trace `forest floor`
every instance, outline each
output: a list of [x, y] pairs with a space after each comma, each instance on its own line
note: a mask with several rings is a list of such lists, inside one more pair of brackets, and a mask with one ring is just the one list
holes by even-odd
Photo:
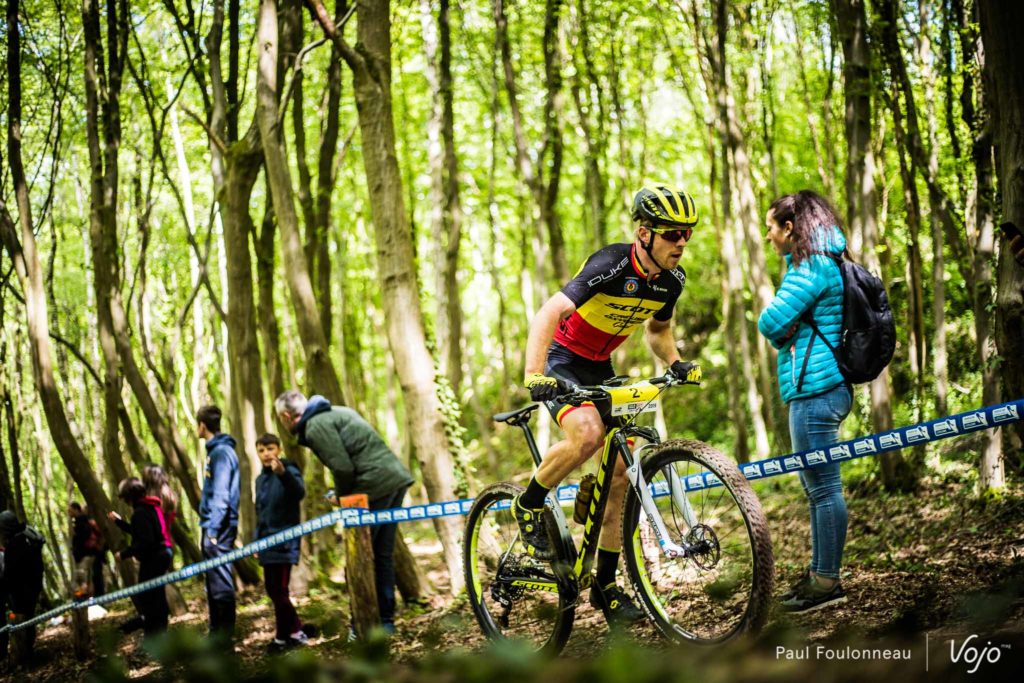
[[[966, 648], [977, 646], [984, 666], [1011, 666], [1019, 672], [1024, 658], [1024, 490], [1015, 488], [999, 498], [978, 499], [964, 467], [954, 467], [942, 475], [930, 475], [915, 494], [880, 494], [869, 469], [844, 471], [850, 518], [843, 582], [849, 597], [847, 603], [797, 617], [774, 613], [764, 634], [744, 647], [745, 657], [723, 657], [720, 650], [702, 650], [682, 663], [700, 674], [696, 680], [786, 680], [819, 678], [823, 667], [832, 667], [831, 680], [858, 680], [864, 677], [925, 681], [937, 671], [946, 679], [969, 674], [963, 641], [975, 633]], [[49, 626], [39, 632], [36, 658], [25, 670], [0, 677], [4, 680], [60, 681], [83, 680], [304, 680], [500, 680], [560, 676], [560, 680], [584, 680], [583, 670], [597, 666], [622, 670], [599, 679], [640, 681], [635, 668], [655, 665], [631, 652], [651, 647], [676, 662], [650, 626], [637, 626], [625, 639], [611, 638], [602, 618], [587, 605], [578, 608], [575, 628], [563, 657], [553, 665], [526, 662], [521, 653], [488, 651], [486, 673], [456, 660], [464, 653], [482, 650], [486, 646], [466, 601], [446, 596], [447, 577], [438, 558], [440, 546], [426, 538], [410, 544], [434, 586], [426, 606], [400, 608], [396, 636], [387, 643], [350, 644], [345, 637], [346, 603], [340, 585], [296, 601], [305, 620], [321, 624], [325, 633], [300, 655], [273, 659], [264, 653], [273, 631], [273, 610], [261, 590], [250, 589], [240, 597], [237, 656], [233, 662], [206, 649], [197, 634], [205, 628], [205, 605], [196, 586], [188, 586], [190, 613], [172, 619], [172, 648], [184, 653], [168, 658], [183, 663], [163, 668], [139, 647], [139, 636], [121, 637], [115, 626], [129, 616], [126, 603], [92, 625], [101, 656], [75, 661], [67, 624]], [[794, 581], [809, 559], [807, 503], [795, 477], [761, 482], [757, 488], [770, 522], [776, 560], [776, 590], [780, 593]], [[861, 648], [910, 648], [912, 663], [793, 662], [805, 645], [837, 647], [852, 643]], [[628, 651], [614, 663], [605, 653]], [[662, 673], [648, 671], [648, 678], [661, 681]], [[954, 664], [955, 646], [962, 648], [959, 661]], [[560, 666], [556, 674], [538, 667]]]

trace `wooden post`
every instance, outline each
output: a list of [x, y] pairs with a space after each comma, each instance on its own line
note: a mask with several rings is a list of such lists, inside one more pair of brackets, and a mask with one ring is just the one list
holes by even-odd
[[[346, 581], [349, 592], [353, 626], [359, 639], [365, 639], [372, 627], [380, 624], [380, 619], [374, 574], [374, 560], [370, 529], [364, 526], [344, 528], [343, 534], [346, 560]], [[342, 497], [339, 502], [341, 508], [368, 509], [368, 498], [365, 493]]]
[[73, 648], [75, 656], [78, 661], [84, 661], [88, 659], [91, 653], [91, 643], [88, 620], [88, 612], [87, 608], [71, 610], [71, 627], [73, 639]]

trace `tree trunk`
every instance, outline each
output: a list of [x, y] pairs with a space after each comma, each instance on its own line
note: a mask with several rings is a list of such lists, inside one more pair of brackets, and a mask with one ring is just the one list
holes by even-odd
[[[1002, 220], [1024, 229], [1024, 64], [1020, 58], [1019, 38], [1024, 27], [1024, 4], [978, 0], [982, 40], [985, 48], [984, 78], [985, 99], [990, 111], [996, 159], [996, 168], [1001, 198]], [[998, 373], [1002, 376], [1003, 396], [1014, 397], [1024, 396], [1024, 269], [1015, 261], [1010, 249], [1005, 246], [1000, 250], [997, 279], [996, 312], [996, 343], [1003, 362]], [[982, 486], [995, 488], [1003, 484], [1002, 462], [987, 461], [982, 464]], [[1011, 430], [1016, 437], [1012, 444], [1018, 459], [1024, 442], [1024, 422], [1015, 422]]]
[[47, 423], [54, 442], [69, 473], [78, 486], [87, 503], [94, 512], [108, 540], [116, 547], [122, 542], [121, 532], [104, 516], [112, 507], [89, 462], [72, 432], [55, 378], [49, 338], [49, 327], [46, 298], [32, 221], [29, 191], [21, 156], [21, 69], [19, 9], [18, 0], [8, 0], [7, 9], [7, 143], [9, 170], [14, 184], [21, 234], [19, 241], [18, 230], [4, 199], [0, 197], [0, 238], [11, 257], [24, 294], [33, 373]]
[[[516, 77], [507, 32], [507, 19], [504, 0], [492, 0], [496, 32], [496, 43], [503, 69], [505, 86], [511, 112], [516, 164], [520, 179], [529, 189], [534, 201], [533, 211], [534, 223], [538, 237], [547, 232], [546, 248], [534, 248], [538, 265], [552, 264], [554, 277], [561, 283], [569, 279], [564, 252], [564, 242], [554, 207], [557, 196], [562, 157], [562, 141], [558, 119], [559, 106], [556, 101], [560, 96], [561, 80], [557, 43], [560, 0], [547, 0], [546, 5], [543, 44], [544, 54], [546, 95], [544, 106], [545, 140], [534, 161], [527, 145], [517, 91]], [[551, 164], [546, 182], [541, 165], [549, 147], [552, 151]], [[538, 280], [542, 295], [547, 294], [546, 277]]]
[[282, 129], [278, 122], [279, 81], [278, 64], [278, 13], [276, 0], [261, 0], [259, 18], [258, 43], [260, 47], [257, 86], [257, 117], [264, 154], [267, 183], [270, 189], [281, 238], [286, 278], [295, 314], [299, 334], [306, 356], [306, 373], [312, 392], [323, 394], [331, 402], [340, 402], [345, 399], [338, 376], [330, 357], [328, 346], [318, 309], [300, 235], [294, 203], [294, 193]]
[[608, 190], [603, 164], [608, 145], [608, 140], [606, 124], [607, 117], [603, 87], [594, 62], [590, 34], [590, 20], [585, 1], [577, 0], [576, 11], [578, 26], [578, 44], [574, 52], [575, 72], [570, 88], [582, 134], [582, 140], [585, 152], [585, 172], [584, 183], [586, 200], [583, 213], [586, 231], [591, 235], [594, 251], [607, 245], [606, 195]]
[[[429, 498], [434, 502], [454, 498], [455, 476], [451, 443], [446, 432], [434, 376], [434, 362], [427, 348], [415, 275], [416, 271], [412, 247], [413, 235], [407, 218], [396, 154], [391, 97], [391, 52], [389, 2], [379, 0], [365, 0], [358, 5], [358, 42], [354, 50], [345, 43], [322, 12], [318, 17], [326, 32], [341, 48], [343, 55], [353, 72], [367, 186], [376, 189], [371, 194], [371, 214], [373, 219], [383, 303], [389, 343], [402, 389], [409, 431], [415, 456], [419, 462]], [[435, 529], [442, 540], [453, 595], [461, 592], [465, 586], [461, 565], [461, 526], [458, 519], [443, 517], [434, 520]]]
[[441, 0], [439, 17], [440, 41], [439, 86], [441, 105], [441, 132], [443, 144], [443, 225], [444, 244], [441, 274], [442, 286], [438, 291], [442, 292], [444, 307], [438, 314], [438, 321], [444, 320], [444, 324], [438, 326], [438, 351], [441, 371], [448, 379], [456, 397], [461, 396], [462, 372], [462, 309], [457, 277], [462, 229], [462, 216], [454, 126], [453, 82], [451, 70], [451, 33], [449, 0]]
[[[936, 416], [941, 417], [947, 414], [948, 378], [948, 364], [945, 319], [945, 282], [946, 266], [944, 256], [944, 231], [934, 196], [929, 196], [929, 221], [931, 229], [932, 253], [932, 315], [933, 331], [929, 338], [932, 351]], [[917, 51], [917, 64], [924, 82], [926, 122], [929, 152], [927, 174], [937, 178], [939, 173], [936, 104], [936, 75], [933, 65], [934, 58], [929, 31], [934, 19], [930, 0], [918, 0], [920, 28], [916, 37]], [[947, 95], [947, 102], [952, 96], [951, 90]]]
[[457, 275], [462, 223], [458, 176], [458, 162], [455, 147], [451, 59], [450, 10], [448, 0], [441, 0], [436, 27], [430, 2], [421, 2], [422, 20], [427, 64], [426, 73], [433, 97], [433, 107], [427, 126], [428, 152], [431, 180], [431, 229], [433, 246], [435, 307], [434, 330], [440, 370], [448, 379], [455, 394], [459, 397], [462, 378], [462, 320]]
[[[848, 221], [851, 233], [862, 235], [863, 251], [861, 257], [865, 266], [876, 273], [883, 273], [876, 249], [878, 242], [877, 198], [875, 182], [875, 160], [871, 143], [873, 131], [871, 108], [871, 67], [867, 36], [868, 30], [864, 0], [832, 0], [832, 9], [835, 16], [844, 55], [843, 70], [847, 151], [847, 162], [845, 187]], [[870, 384], [872, 426], [876, 433], [893, 428], [891, 390], [888, 369]], [[904, 476], [910, 474], [903, 456], [898, 453], [887, 453], [879, 455], [883, 485], [889, 488], [900, 488]]]
[[110, 302], [119, 290], [117, 243], [117, 208], [118, 176], [117, 161], [120, 144], [120, 87], [122, 80], [123, 37], [118, 35], [124, 16], [119, 19], [113, 2], [109, 3], [107, 21], [108, 71], [104, 65], [98, 0], [85, 0], [82, 5], [86, 104], [86, 122], [90, 169], [90, 193], [89, 234], [97, 315], [97, 333], [104, 360], [105, 372], [103, 385], [104, 405], [103, 456], [112, 468], [113, 480], [119, 481], [127, 477], [119, 441], [119, 417], [122, 385], [121, 364], [114, 337]]
[[[977, 358], [982, 374], [982, 403], [987, 406], [1000, 402], [1000, 384], [990, 304], [994, 299], [993, 265], [995, 261], [995, 193], [993, 173], [993, 145], [987, 98], [980, 76], [984, 68], [984, 53], [978, 34], [978, 5], [974, 4], [972, 17], [969, 23], [962, 2], [956, 1], [954, 7], [956, 24], [960, 38], [964, 65], [962, 69], [963, 89], [961, 95], [962, 117], [972, 135], [971, 154], [975, 171], [975, 220], [973, 258], [974, 285], [972, 295], [975, 324]], [[1002, 428], [983, 431], [979, 467], [983, 490], [1001, 488], [1003, 471]]]

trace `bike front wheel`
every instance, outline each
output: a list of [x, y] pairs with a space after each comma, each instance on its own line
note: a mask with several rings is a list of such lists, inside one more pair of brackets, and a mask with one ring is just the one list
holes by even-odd
[[627, 569], [645, 611], [663, 634], [674, 641], [717, 645], [743, 633], [759, 631], [767, 618], [774, 576], [774, 560], [767, 521], [754, 491], [733, 462], [708, 444], [690, 440], [675, 440], [664, 443], [641, 463], [643, 475], [668, 534], [667, 541], [687, 549], [683, 557], [668, 558], [636, 492], [631, 490], [623, 508], [624, 553]]
[[529, 643], [537, 650], [549, 654], [559, 654], [569, 637], [574, 619], [574, 605], [549, 563], [536, 560], [528, 554], [511, 509], [511, 500], [523, 492], [524, 488], [508, 483], [499, 483], [486, 488], [475, 500], [468, 515], [464, 543], [464, 567], [468, 594], [474, 614], [485, 635], [491, 640], [516, 639]]

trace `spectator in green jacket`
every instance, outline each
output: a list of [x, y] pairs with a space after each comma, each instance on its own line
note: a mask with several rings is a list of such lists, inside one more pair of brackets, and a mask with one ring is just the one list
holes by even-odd
[[[298, 390], [289, 390], [276, 398], [274, 405], [281, 422], [297, 436], [300, 444], [311, 449], [334, 477], [336, 496], [365, 493], [372, 511], [401, 507], [408, 488], [414, 481], [410, 473], [372, 426], [355, 411], [346, 407], [334, 406], [323, 396], [307, 398]], [[396, 523], [371, 527], [376, 589], [382, 626], [390, 632], [394, 632], [395, 598], [395, 569], [393, 555], [397, 532]]]

